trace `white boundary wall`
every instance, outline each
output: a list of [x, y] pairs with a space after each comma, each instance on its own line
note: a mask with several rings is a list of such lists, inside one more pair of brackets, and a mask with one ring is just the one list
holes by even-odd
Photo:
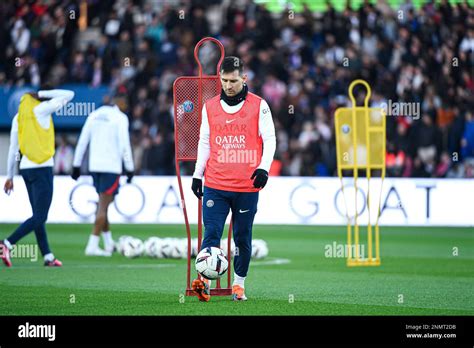
[[[383, 209], [380, 219], [380, 225], [474, 226], [474, 179], [407, 179], [391, 178], [384, 181], [381, 202]], [[344, 198], [340, 191], [340, 182], [338, 178], [276, 177], [270, 177], [268, 184], [260, 194], [257, 214], [255, 220], [255, 224], [299, 224], [322, 225], [346, 225]], [[123, 185], [114, 206], [109, 209], [110, 222], [115, 223], [185, 223], [180, 205], [178, 182], [175, 176], [162, 177], [138, 176], [133, 179], [134, 185]], [[77, 183], [69, 177], [56, 176], [54, 180], [54, 196], [48, 219], [48, 223], [65, 223], [92, 222], [97, 200], [91, 177], [82, 175]], [[21, 177], [17, 176], [14, 180], [14, 192], [9, 196], [0, 192], [0, 223], [11, 222], [21, 222], [32, 215], [25, 186]], [[190, 189], [191, 177], [183, 177], [183, 181], [190, 223], [197, 223], [197, 200]], [[366, 179], [359, 179], [358, 209], [363, 211], [358, 221], [362, 224], [367, 222], [367, 209], [363, 203], [367, 190]], [[375, 217], [380, 181], [374, 180], [371, 186], [371, 200], [372, 222]], [[345, 191], [350, 214], [354, 212], [355, 191], [350, 181], [344, 181], [347, 185]], [[0, 177], [2, 188], [6, 177]], [[126, 177], [121, 178], [123, 184]]]

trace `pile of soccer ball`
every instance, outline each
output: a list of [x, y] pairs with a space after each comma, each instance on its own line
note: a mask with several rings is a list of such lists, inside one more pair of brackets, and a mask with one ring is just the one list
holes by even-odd
[[[116, 243], [116, 250], [121, 254], [128, 258], [135, 258], [141, 256], [146, 256], [154, 258], [162, 258], [183, 259], [187, 259], [187, 238], [168, 238], [150, 237], [144, 242], [137, 238], [130, 236], [121, 236]], [[252, 240], [252, 259], [259, 259], [265, 258], [268, 254], [269, 250], [266, 241], [259, 239]], [[198, 253], [198, 243], [197, 238], [191, 240], [191, 256], [196, 257]], [[227, 254], [228, 247], [228, 243], [227, 239], [222, 239], [220, 248]], [[231, 239], [231, 256], [234, 256], [236, 252], [235, 243]]]

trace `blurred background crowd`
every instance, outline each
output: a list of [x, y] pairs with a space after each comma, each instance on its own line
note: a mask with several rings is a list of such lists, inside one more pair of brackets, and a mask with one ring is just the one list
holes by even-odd
[[[105, 85], [110, 89], [109, 95], [119, 97], [130, 119], [130, 131], [137, 174], [174, 175], [174, 139], [172, 83], [178, 76], [197, 74], [193, 53], [194, 45], [205, 36], [217, 37], [224, 45], [227, 54], [243, 58], [250, 90], [266, 99], [271, 108], [277, 133], [277, 149], [272, 175], [332, 176], [336, 174], [336, 159], [333, 118], [336, 107], [349, 106], [346, 87], [356, 78], [365, 79], [372, 87], [371, 106], [377, 106], [388, 101], [418, 103], [420, 115], [387, 115], [387, 168], [389, 177], [474, 177], [474, 8], [466, 2], [456, 4], [428, 1], [417, 9], [408, 1], [389, 5], [386, 1], [366, 2], [353, 9], [349, 5], [339, 12], [328, 2], [323, 12], [313, 11], [305, 5], [300, 12], [288, 8], [280, 12], [270, 12], [263, 2], [215, 0], [198, 1], [124, 0], [7, 0], [0, 3], [0, 86], [10, 86], [75, 83], [95, 87]], [[55, 172], [66, 175], [70, 171], [75, 142], [79, 134], [78, 130], [58, 135]], [[207, 73], [214, 73], [218, 53], [205, 48], [201, 58]], [[190, 174], [193, 167], [184, 167], [185, 174]], [[359, 93], [359, 103], [364, 95]], [[22, 64], [15, 64], [19, 57]]]

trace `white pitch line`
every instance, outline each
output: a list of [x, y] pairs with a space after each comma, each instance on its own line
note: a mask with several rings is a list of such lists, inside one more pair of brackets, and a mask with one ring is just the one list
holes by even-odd
[[[104, 259], [104, 263], [96, 264], [69, 264], [65, 263], [63, 268], [67, 269], [74, 268], [97, 268], [102, 269], [113, 268], [142, 269], [167, 268], [171, 267], [175, 267], [179, 264], [175, 263], [157, 264], [107, 264]], [[251, 260], [251, 266], [258, 266], [279, 265], [288, 264], [292, 261], [290, 259], [280, 258], [268, 258], [265, 260]], [[20, 270], [21, 269], [26, 269], [37, 268], [40, 266], [39, 263], [34, 263], [30, 265], [21, 264], [16, 267], [11, 268]], [[184, 261], [182, 260], [175, 260], [178, 261]]]
[[[77, 264], [69, 264], [65, 263], [62, 268], [66, 269], [75, 268], [97, 268], [104, 269], [109, 268], [107, 269], [114, 268], [162, 268], [175, 267], [178, 265], [173, 263], [167, 264], [118, 264], [120, 265], [102, 263], [104, 264], [85, 264], [81, 265]], [[27, 265], [19, 265], [15, 267], [15, 265], [10, 269], [13, 270], [29, 269], [36, 268], [43, 266], [39, 264]]]
[[288, 264], [292, 261], [290, 259], [280, 258], [276, 258], [272, 260], [258, 261], [251, 261], [251, 265], [252, 267], [254, 266], [273, 265], [277, 265]]
[[126, 264], [122, 265], [118, 265], [119, 268], [161, 268], [174, 267], [177, 265], [175, 264], [155, 264], [157, 265], [151, 264], [136, 265], [130, 264]]

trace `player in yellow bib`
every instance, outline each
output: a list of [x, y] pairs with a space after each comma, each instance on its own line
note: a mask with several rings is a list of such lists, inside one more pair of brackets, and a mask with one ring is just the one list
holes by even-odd
[[51, 114], [61, 108], [74, 97], [74, 92], [66, 90], [41, 90], [37, 93], [27, 93], [21, 98], [18, 113], [13, 119], [10, 137], [10, 144], [7, 168], [7, 179], [4, 185], [4, 192], [9, 195], [12, 191], [14, 186], [13, 181], [16, 159], [21, 157], [19, 168], [27, 189], [33, 215], [24, 222], [8, 237], [0, 243], [0, 258], [7, 267], [11, 266], [10, 252], [18, 241], [34, 230], [39, 247], [44, 259], [44, 266], [58, 267], [63, 264], [56, 259], [49, 247], [45, 225], [52, 199], [53, 191], [53, 158], [55, 151], [55, 139], [54, 126]]

